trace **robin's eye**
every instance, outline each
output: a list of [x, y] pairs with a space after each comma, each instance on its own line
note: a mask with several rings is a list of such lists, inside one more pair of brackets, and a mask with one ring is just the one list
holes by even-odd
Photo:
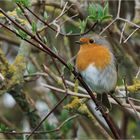
[[91, 39], [90, 38], [89, 43], [94, 43], [94, 41], [95, 40]]

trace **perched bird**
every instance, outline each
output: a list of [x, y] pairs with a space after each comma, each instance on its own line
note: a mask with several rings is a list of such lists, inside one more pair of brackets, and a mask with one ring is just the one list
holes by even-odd
[[117, 74], [115, 58], [112, 50], [110, 45], [106, 39], [105, 38], [98, 35], [88, 35], [90, 36], [85, 36], [81, 38], [80, 39], [77, 43], [80, 44], [80, 49], [77, 55], [76, 62], [76, 67], [78, 71], [81, 75], [87, 84], [91, 89], [97, 93], [97, 99], [101, 101], [103, 105], [110, 109], [111, 107], [108, 99], [107, 94], [112, 92], [115, 88], [117, 80]]

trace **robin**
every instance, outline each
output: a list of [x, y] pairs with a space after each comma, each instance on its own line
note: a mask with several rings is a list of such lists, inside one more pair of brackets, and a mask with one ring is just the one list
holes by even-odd
[[110, 109], [111, 109], [111, 104], [110, 104], [108, 99], [107, 94], [110, 94], [115, 88], [117, 80], [117, 73], [116, 66], [115, 57], [112, 50], [110, 45], [106, 39], [105, 38], [98, 35], [91, 35], [87, 36], [81, 37], [79, 41], [75, 41], [79, 44], [80, 44], [80, 49], [77, 56], [76, 61], [76, 67], [78, 71], [81, 75], [87, 84], [91, 89], [97, 93], [97, 97], [98, 101], [102, 102], [103, 105]]

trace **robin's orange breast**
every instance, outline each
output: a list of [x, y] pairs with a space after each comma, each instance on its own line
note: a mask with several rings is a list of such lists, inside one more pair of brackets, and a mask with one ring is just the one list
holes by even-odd
[[110, 64], [111, 58], [111, 54], [108, 48], [101, 45], [93, 44], [83, 44], [85, 45], [81, 45], [80, 50], [78, 53], [77, 59], [76, 61], [76, 65], [79, 71], [82, 71], [86, 69], [90, 64], [93, 65], [99, 69], [103, 69]]

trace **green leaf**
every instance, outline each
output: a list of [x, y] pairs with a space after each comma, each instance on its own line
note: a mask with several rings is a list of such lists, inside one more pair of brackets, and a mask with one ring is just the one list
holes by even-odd
[[69, 116], [69, 112], [66, 110], [62, 110], [61, 114], [60, 118], [61, 116], [60, 120], [62, 121], [66, 120]]
[[70, 71], [73, 71], [73, 66], [68, 60], [67, 65], [68, 66]]
[[3, 124], [0, 124], [0, 132], [4, 132], [10, 130], [10, 129]]
[[14, 2], [18, 3], [22, 1], [20, 0], [13, 0], [13, 2]]
[[106, 16], [109, 14], [109, 6], [108, 2], [107, 2], [103, 10], [103, 15]]
[[98, 19], [101, 19], [103, 16], [103, 7], [101, 5], [97, 4], [96, 3], [98, 15]]
[[15, 31], [20, 35], [20, 36], [22, 39], [26, 39], [27, 38], [27, 34], [23, 31], [20, 29]]
[[95, 5], [94, 4], [90, 4], [88, 8], [88, 14], [96, 17], [97, 15], [97, 10]]
[[51, 130], [55, 129], [55, 127], [52, 123], [51, 125], [48, 121], [45, 121], [45, 129], [47, 130]]
[[30, 0], [22, 0], [23, 2], [22, 3], [25, 7], [29, 7], [31, 4], [30, 5]]
[[32, 25], [31, 23], [33, 33], [36, 33], [37, 29], [37, 25], [33, 20]]
[[27, 7], [31, 6], [30, 0], [14, 0], [14, 2], [18, 3], [23, 4], [23, 6]]
[[104, 16], [102, 19], [102, 21], [105, 20], [113, 18], [112, 17], [112, 15], [106, 15], [108, 16]]
[[45, 35], [43, 39], [45, 44], [48, 42], [47, 37], [46, 39]]
[[44, 20], [47, 20], [49, 17], [47, 12], [45, 10], [44, 15]]
[[56, 47], [54, 45], [52, 49], [54, 53], [58, 54], [58, 51]]
[[87, 17], [93, 20], [93, 21], [97, 21], [97, 17], [95, 16], [91, 16], [93, 15]]
[[16, 12], [19, 17], [20, 15], [21, 17], [22, 13], [21, 9], [17, 8], [16, 7]]
[[84, 21], [80, 20], [79, 21], [79, 25], [80, 23], [79, 27], [81, 31], [81, 33], [83, 33], [86, 27], [87, 21], [88, 20], [82, 20]]

